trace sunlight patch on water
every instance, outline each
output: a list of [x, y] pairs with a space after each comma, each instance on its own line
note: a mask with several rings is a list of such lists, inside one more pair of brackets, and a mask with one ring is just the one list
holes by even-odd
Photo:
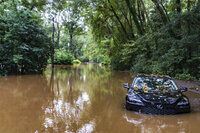
[[50, 118], [45, 118], [45, 123], [44, 124], [45, 128], [52, 127], [53, 127], [53, 120]]
[[91, 121], [87, 124], [83, 125], [83, 127], [77, 131], [79, 132], [77, 133], [92, 133], [95, 127], [95, 122], [93, 121]]
[[128, 118], [126, 114], [125, 113], [124, 118], [125, 118], [127, 122], [132, 123], [135, 125], [138, 125], [142, 123], [144, 121], [140, 120], [136, 120]]
[[56, 111], [58, 115], [63, 116], [64, 116], [63, 111], [63, 107], [64, 109], [63, 104], [63, 100], [59, 100], [61, 99], [57, 100], [54, 100], [53, 102], [55, 111]]
[[90, 98], [89, 100], [89, 95], [85, 92], [83, 92], [82, 95], [83, 101], [88, 103], [89, 105]]
[[[71, 131], [70, 129], [74, 124], [78, 126], [79, 126], [79, 122], [82, 114], [83, 111], [84, 113], [85, 106], [89, 105], [90, 103], [90, 99], [88, 94], [86, 93], [88, 92], [82, 92], [82, 93], [78, 98], [77, 100], [73, 100], [72, 104], [70, 101], [65, 101], [64, 98], [61, 97], [57, 99], [57, 98], [52, 101], [52, 105], [51, 103], [44, 111], [46, 119], [45, 117], [44, 127], [47, 129], [48, 128], [53, 128], [53, 130], [60, 130], [56, 128], [59, 123], [63, 123], [65, 127], [65, 132], [69, 132]], [[85, 131], [90, 132], [92, 132], [94, 127], [94, 122], [91, 122], [87, 124], [82, 123], [84, 124], [80, 130], [78, 131], [81, 133]], [[61, 94], [60, 96], [62, 96]]]
[[84, 102], [87, 102], [85, 103], [90, 104], [90, 102], [88, 94], [85, 92], [83, 92], [81, 97], [80, 95], [79, 97], [75, 104], [78, 106], [79, 106], [79, 107], [82, 111], [84, 108]]
[[48, 107], [47, 109], [46, 107], [45, 114], [51, 113], [51, 111]]
[[164, 124], [160, 126], [162, 128], [166, 128], [167, 126], [168, 125]]
[[86, 73], [84, 73], [83, 78], [84, 81], [86, 81]]

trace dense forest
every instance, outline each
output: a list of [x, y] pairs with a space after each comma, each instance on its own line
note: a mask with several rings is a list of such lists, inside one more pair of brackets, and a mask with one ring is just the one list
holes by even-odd
[[95, 62], [104, 64], [119, 70], [130, 70], [135, 73], [148, 73], [169, 75], [179, 79], [192, 80], [200, 80], [200, 0], [0, 0], [0, 75], [15, 74], [40, 73], [46, 68], [47, 64], [72, 64], [74, 60], [84, 62]]

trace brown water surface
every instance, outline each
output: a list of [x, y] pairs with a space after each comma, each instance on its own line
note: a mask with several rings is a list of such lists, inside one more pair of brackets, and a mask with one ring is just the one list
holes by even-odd
[[189, 92], [185, 93], [190, 99], [192, 107], [192, 112], [188, 114], [169, 116], [149, 115], [139, 114], [125, 110], [124, 106], [126, 91], [121, 85], [125, 82], [131, 83], [133, 78], [129, 72], [112, 71], [108, 68], [93, 64], [87, 64], [89, 65], [69, 66], [57, 66], [52, 74], [49, 67], [43, 75], [32, 75], [16, 76], [0, 77], [0, 133], [62, 133], [66, 132], [87, 133], [93, 132], [108, 133], [137, 133], [141, 132], [146, 133], [166, 132], [173, 133], [182, 133], [186, 132], [191, 133], [198, 133], [200, 129], [199, 123], [200, 123], [200, 95]]

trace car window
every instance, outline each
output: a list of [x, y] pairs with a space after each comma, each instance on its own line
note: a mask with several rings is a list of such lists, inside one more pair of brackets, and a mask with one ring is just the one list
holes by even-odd
[[132, 85], [132, 87], [136, 90], [142, 90], [144, 89], [148, 91], [151, 90], [157, 90], [157, 91], [161, 90], [174, 91], [178, 90], [178, 88], [174, 81], [172, 79], [168, 78], [164, 78], [150, 77], [137, 77], [134, 81]]

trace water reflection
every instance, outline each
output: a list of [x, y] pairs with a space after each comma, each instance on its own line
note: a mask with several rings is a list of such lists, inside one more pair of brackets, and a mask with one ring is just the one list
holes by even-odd
[[[85, 113], [89, 107], [91, 103], [90, 102], [90, 98], [86, 89], [87, 85], [83, 83], [86, 81], [86, 73], [85, 69], [77, 67], [73, 68], [73, 69], [69, 67], [64, 67], [60, 66], [55, 69], [54, 74], [53, 80], [50, 80], [50, 82], [55, 82], [49, 84], [54, 85], [53, 90], [55, 97], [52, 102], [52, 103], [48, 105], [45, 109], [45, 116], [44, 127], [45, 127], [44, 131], [47, 132], [82, 132], [86, 130], [92, 132], [92, 131], [94, 127], [94, 122], [91, 120], [84, 117]], [[45, 74], [48, 76], [50, 72], [50, 70]], [[52, 77], [48, 77], [51, 79], [52, 79]]]
[[41, 117], [43, 113], [43, 112], [40, 107], [47, 104], [47, 96], [51, 96], [51, 92], [49, 90], [49, 86], [48, 86], [46, 78], [43, 76], [10, 76], [8, 77], [0, 77], [0, 126], [0, 132], [4, 133], [25, 132], [23, 131], [29, 132], [33, 132], [42, 124], [41, 121]]
[[[0, 115], [0, 132], [7, 133], [18, 132], [53, 133], [76, 132], [80, 133], [99, 132], [108, 133], [113, 132], [117, 133], [126, 132], [172, 132], [193, 132], [198, 131], [198, 124], [200, 121], [200, 113], [199, 104], [192, 104], [192, 112], [193, 113], [173, 116], [157, 116], [138, 114], [125, 110], [123, 106], [125, 101], [126, 89], [121, 88], [124, 82], [131, 82], [133, 78], [128, 72], [113, 71], [108, 68], [102, 66], [91, 64], [86, 65], [72, 66], [56, 66], [52, 74], [51, 68], [47, 69], [44, 75], [14, 76], [4, 77], [0, 77], [0, 108], [1, 106]], [[197, 103], [200, 101], [200, 96], [189, 93], [187, 93], [188, 97]]]
[[182, 116], [155, 116], [140, 114], [134, 114], [136, 115], [126, 113], [124, 116], [124, 118], [127, 122], [131, 123], [138, 128], [143, 132], [162, 132], [188, 132], [189, 130], [188, 126], [190, 123], [186, 120], [182, 118], [180, 117]]

